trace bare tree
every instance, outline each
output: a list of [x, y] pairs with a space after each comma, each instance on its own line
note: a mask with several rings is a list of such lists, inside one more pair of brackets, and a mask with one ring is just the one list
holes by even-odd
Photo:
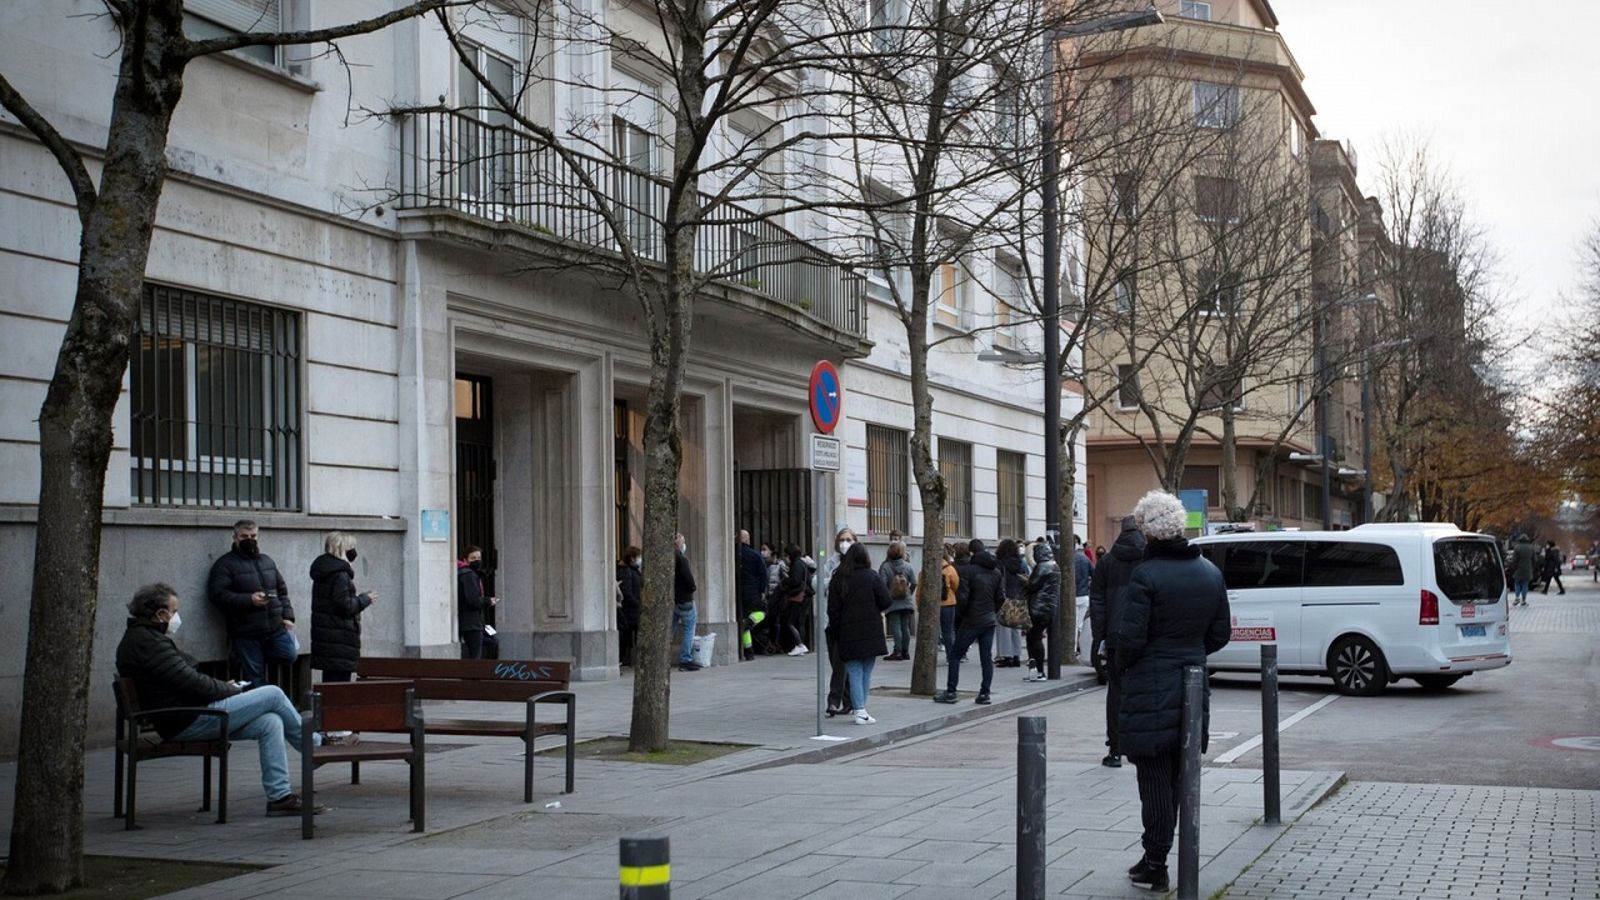
[[0, 104], [52, 153], [70, 185], [81, 225], [76, 296], [39, 419], [41, 479], [24, 681], [16, 797], [5, 888], [16, 893], [60, 892], [82, 882], [84, 742], [98, 585], [103, 490], [112, 443], [113, 415], [128, 362], [133, 319], [142, 290], [154, 223], [167, 173], [166, 149], [172, 117], [182, 95], [188, 67], [195, 59], [254, 46], [316, 45], [371, 32], [462, 0], [417, 0], [371, 18], [323, 28], [284, 32], [246, 32], [195, 40], [185, 36], [183, 0], [104, 0], [104, 15], [85, 20], [84, 29], [111, 27], [117, 36], [119, 62], [99, 179], [91, 175], [84, 153], [0, 74]]

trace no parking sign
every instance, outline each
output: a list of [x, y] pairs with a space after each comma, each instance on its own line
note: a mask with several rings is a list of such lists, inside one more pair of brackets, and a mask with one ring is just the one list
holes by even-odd
[[831, 434], [839, 422], [842, 415], [843, 391], [839, 373], [831, 362], [823, 360], [816, 363], [812, 371], [809, 384], [809, 406], [812, 419], [817, 431], [824, 435]]

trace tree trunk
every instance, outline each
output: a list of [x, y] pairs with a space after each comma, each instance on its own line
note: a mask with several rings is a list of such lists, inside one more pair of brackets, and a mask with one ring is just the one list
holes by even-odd
[[629, 747], [634, 753], [665, 750], [669, 740], [671, 657], [675, 644], [670, 638], [673, 604], [682, 448], [680, 416], [684, 368], [690, 344], [694, 294], [697, 286], [693, 269], [700, 217], [698, 182], [699, 118], [705, 95], [704, 7], [696, 3], [686, 10], [699, 28], [685, 28], [680, 38], [678, 88], [680, 92], [673, 148], [673, 189], [663, 213], [664, 264], [670, 276], [661, 317], [651, 338], [652, 372], [648, 395], [644, 450], [646, 457], [643, 590], [636, 656]]
[[82, 882], [84, 753], [98, 588], [103, 493], [113, 434], [113, 418], [129, 356], [129, 344], [164, 179], [168, 125], [181, 93], [184, 59], [168, 52], [168, 35], [180, 34], [173, 8], [156, 6], [140, 40], [124, 39], [98, 199], [83, 225], [75, 303], [39, 417], [41, 471], [14, 808], [5, 890], [14, 893], [60, 892]]
[[[924, 556], [920, 583], [937, 588], [919, 590], [917, 599], [918, 623], [912, 674], [911, 694], [931, 697], [937, 690], [936, 643], [938, 638], [939, 606], [943, 595], [941, 563], [944, 543], [944, 511], [947, 500], [947, 486], [934, 459], [932, 428], [932, 398], [927, 365], [928, 349], [927, 340], [908, 340], [914, 425], [910, 440], [911, 462], [923, 509]], [[928, 279], [921, 271], [914, 273], [912, 311], [907, 327], [917, 334], [927, 335]]]
[[1245, 521], [1246, 511], [1238, 505], [1237, 460], [1237, 438], [1235, 414], [1230, 403], [1225, 403], [1221, 413], [1223, 429], [1221, 444], [1221, 488], [1222, 496], [1218, 499], [1229, 521], [1236, 522]]
[[[1076, 603], [1075, 554], [1072, 538], [1076, 526], [1075, 505], [1076, 450], [1073, 430], [1062, 428], [1054, 438], [1060, 442], [1059, 464], [1061, 468], [1059, 475], [1060, 493], [1053, 501], [1057, 503], [1058, 521], [1062, 523], [1059, 564], [1061, 572], [1059, 608], [1062, 612], [1061, 660], [1064, 664], [1077, 665], [1080, 661], [1078, 653], [1078, 619]], [[1082, 535], [1087, 542], [1088, 536]]]

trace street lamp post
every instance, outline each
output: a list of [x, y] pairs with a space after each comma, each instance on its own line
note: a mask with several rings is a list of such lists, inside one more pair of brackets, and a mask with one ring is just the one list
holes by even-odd
[[[1057, 41], [1159, 24], [1165, 20], [1154, 7], [1107, 16], [1049, 31], [1044, 36], [1043, 56], [1047, 95], [1043, 106], [1042, 129], [1042, 215], [1044, 268], [1043, 286], [1044, 361], [1046, 373], [1044, 383], [1046, 522], [1047, 533], [1057, 536], [1064, 581], [1071, 568], [1071, 540], [1063, 528], [1060, 467], [1061, 407], [1059, 261], [1059, 152], [1056, 115], [1055, 54]], [[1047, 679], [1059, 681], [1066, 602], [1059, 602], [1050, 632], [1047, 657]]]

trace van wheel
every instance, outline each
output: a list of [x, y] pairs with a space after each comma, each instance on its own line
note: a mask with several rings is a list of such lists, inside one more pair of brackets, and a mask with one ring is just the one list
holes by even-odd
[[1388, 681], [1387, 667], [1380, 650], [1369, 640], [1361, 636], [1349, 636], [1336, 643], [1329, 654], [1328, 669], [1338, 691], [1349, 696], [1375, 696], [1382, 692]]
[[1465, 675], [1459, 674], [1451, 674], [1449, 675], [1426, 675], [1414, 676], [1414, 678], [1425, 691], [1442, 691], [1448, 689], [1462, 679]]

